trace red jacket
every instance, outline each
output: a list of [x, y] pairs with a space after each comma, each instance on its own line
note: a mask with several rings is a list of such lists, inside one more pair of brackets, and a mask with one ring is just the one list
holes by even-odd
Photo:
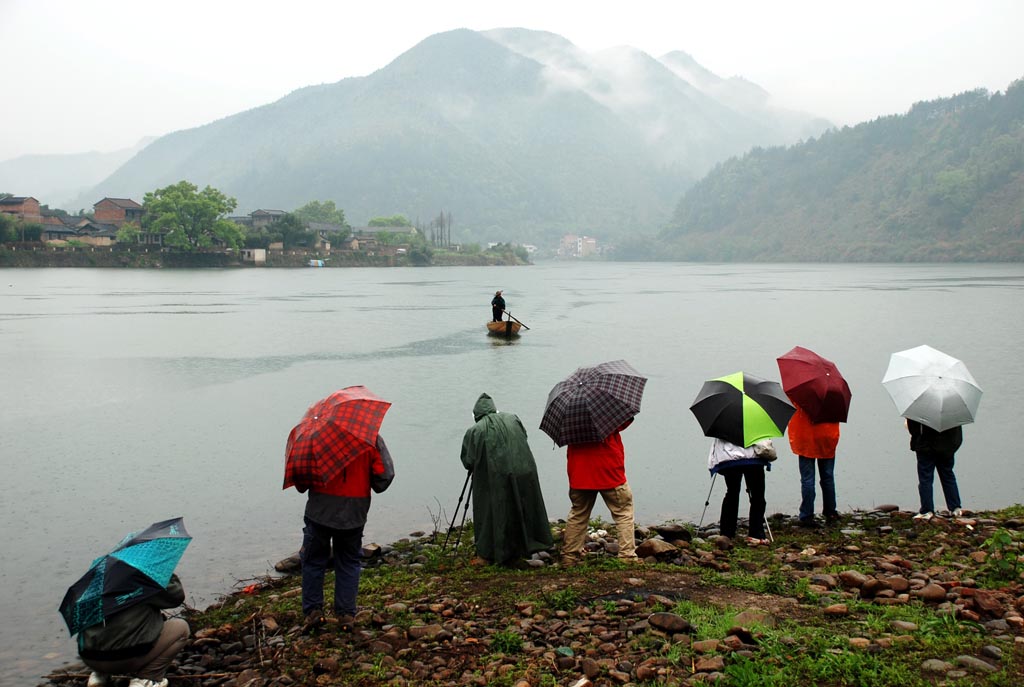
[[376, 448], [369, 448], [347, 465], [339, 475], [324, 486], [308, 491], [305, 517], [318, 524], [335, 529], [344, 530], [362, 527], [366, 521], [371, 499], [371, 491], [381, 493], [389, 487], [394, 477], [394, 464], [382, 437], [378, 435]]
[[791, 449], [796, 455], [808, 458], [825, 459], [831, 459], [835, 457], [836, 447], [839, 441], [840, 431], [838, 423], [823, 423], [815, 424], [811, 422], [809, 416], [798, 407], [790, 420], [787, 429]]
[[568, 445], [567, 456], [567, 469], [570, 489], [605, 490], [618, 487], [627, 482], [624, 467], [624, 447], [618, 430], [603, 441]]

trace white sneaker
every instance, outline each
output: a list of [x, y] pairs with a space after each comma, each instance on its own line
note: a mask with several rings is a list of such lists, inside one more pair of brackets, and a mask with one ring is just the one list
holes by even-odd
[[957, 508], [952, 511], [952, 517], [957, 518], [963, 517], [964, 516], [964, 512], [962, 508]]
[[153, 681], [142, 678], [132, 678], [129, 683], [129, 687], [168, 687], [168, 680], [165, 678], [159, 681]]
[[928, 512], [926, 513], [920, 513], [913, 516], [913, 519], [918, 520], [928, 521], [934, 518], [935, 516], [934, 512]]
[[87, 687], [106, 687], [109, 683], [109, 676], [105, 674], [94, 671], [90, 675], [87, 682]]

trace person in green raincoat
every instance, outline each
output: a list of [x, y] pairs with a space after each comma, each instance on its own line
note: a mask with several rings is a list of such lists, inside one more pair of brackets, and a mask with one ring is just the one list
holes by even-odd
[[462, 463], [472, 474], [473, 521], [476, 551], [478, 556], [499, 565], [508, 565], [552, 546], [553, 540], [537, 473], [536, 464], [528, 443], [526, 430], [518, 417], [510, 413], [499, 413], [491, 397], [484, 392], [476, 402], [473, 411], [475, 424], [465, 432], [461, 454]]

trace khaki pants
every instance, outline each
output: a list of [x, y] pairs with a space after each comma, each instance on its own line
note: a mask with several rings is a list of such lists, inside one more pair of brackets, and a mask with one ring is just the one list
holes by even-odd
[[563, 536], [562, 557], [570, 561], [581, 559], [586, 539], [590, 516], [598, 495], [600, 494], [616, 525], [619, 552], [618, 558], [635, 559], [634, 514], [632, 491], [627, 482], [613, 489], [601, 490], [584, 490], [570, 489], [569, 494], [571, 506]]
[[186, 621], [179, 618], [170, 618], [165, 621], [161, 633], [153, 647], [146, 655], [134, 658], [112, 661], [106, 661], [91, 659], [83, 659], [84, 663], [93, 670], [106, 675], [123, 674], [133, 677], [148, 679], [154, 682], [161, 682], [172, 661], [185, 645], [189, 635], [189, 627]]

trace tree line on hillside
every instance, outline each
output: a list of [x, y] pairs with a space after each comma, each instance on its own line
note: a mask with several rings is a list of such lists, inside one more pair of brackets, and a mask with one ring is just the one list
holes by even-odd
[[669, 226], [659, 236], [657, 255], [645, 244], [635, 240], [620, 246], [620, 257], [680, 260], [1024, 260], [1024, 80], [1017, 80], [1002, 93], [973, 90], [952, 97], [914, 104], [908, 113], [837, 130], [793, 146], [757, 150], [721, 164], [683, 195]]

